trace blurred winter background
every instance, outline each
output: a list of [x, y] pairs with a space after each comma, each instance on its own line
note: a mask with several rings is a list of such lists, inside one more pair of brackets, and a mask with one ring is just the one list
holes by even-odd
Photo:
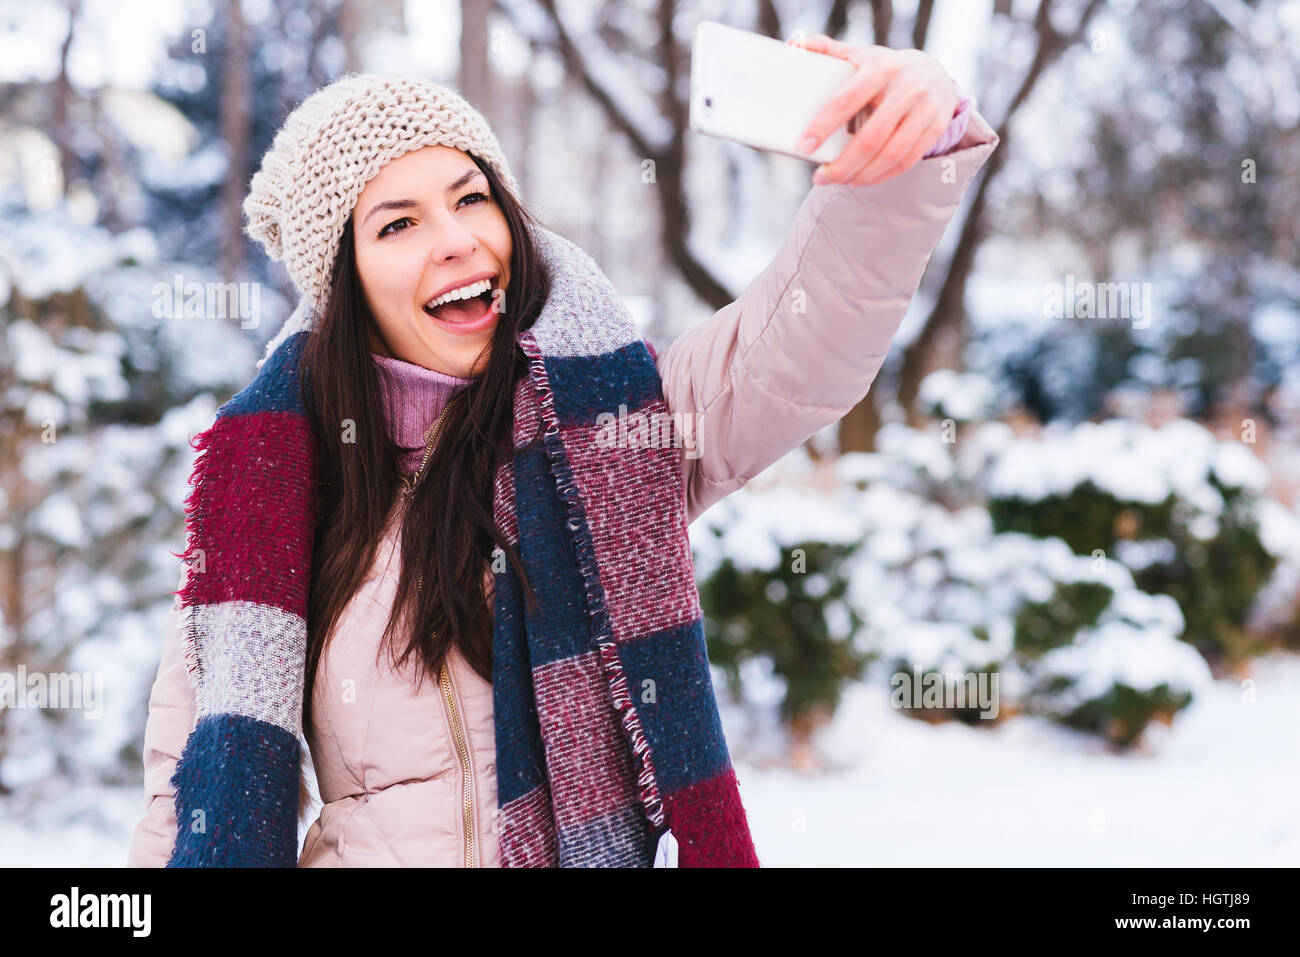
[[[836, 0], [735, 2], [540, 0], [210, 0], [0, 0], [0, 677], [74, 672], [103, 676], [101, 713], [0, 704], [0, 863], [120, 865], [140, 815], [142, 734], [183, 541], [182, 505], [193, 454], [188, 441], [251, 376], [255, 359], [290, 308], [288, 277], [240, 235], [245, 185], [286, 112], [319, 85], [348, 70], [413, 71], [456, 86], [491, 119], [535, 213], [602, 263], [658, 347], [736, 297], [773, 255], [808, 188], [808, 165], [691, 133], [685, 128], [690, 35], [699, 19], [715, 19], [784, 39], [798, 31], [927, 50], [939, 59], [1003, 137], [936, 252], [883, 371], [860, 407], [698, 520], [691, 529], [725, 727], [763, 864], [1076, 864], [1273, 865], [1300, 861], [1294, 798], [1300, 753], [1300, 270], [1300, 3], [1295, 0]], [[257, 282], [261, 321], [171, 308], [187, 283]], [[997, 677], [995, 707], [950, 695], [903, 702], [895, 674], [943, 693], [969, 676]]]

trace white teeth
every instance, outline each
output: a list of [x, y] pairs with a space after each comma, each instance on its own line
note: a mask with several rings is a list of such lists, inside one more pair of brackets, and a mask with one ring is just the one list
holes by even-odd
[[480, 295], [491, 288], [492, 279], [486, 279], [454, 290], [436, 299], [426, 303], [426, 308], [431, 309], [447, 302], [469, 298]]

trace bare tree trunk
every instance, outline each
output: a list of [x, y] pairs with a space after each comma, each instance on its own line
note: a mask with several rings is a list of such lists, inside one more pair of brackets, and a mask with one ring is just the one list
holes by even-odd
[[[1232, 308], [1230, 327], [1233, 344], [1234, 367], [1231, 376], [1232, 388], [1240, 396], [1249, 396], [1252, 390], [1252, 371], [1255, 349], [1250, 320], [1251, 308], [1251, 292], [1247, 283], [1246, 266], [1234, 266], [1231, 298]], [[1225, 254], [1231, 258], [1231, 251], [1226, 249]]]
[[988, 188], [1004, 166], [1009, 153], [1010, 130], [1014, 116], [1026, 100], [1049, 65], [1056, 61], [1067, 48], [1083, 36], [1091, 19], [1104, 0], [1089, 0], [1074, 30], [1067, 34], [1060, 33], [1052, 26], [1050, 14], [1053, 0], [1041, 0], [1035, 18], [1038, 46], [1030, 67], [1015, 94], [997, 131], [1001, 142], [982, 171], [951, 262], [935, 303], [920, 333], [906, 348], [900, 376], [898, 398], [909, 424], [918, 427], [921, 418], [915, 406], [921, 380], [937, 368], [954, 367], [967, 333], [965, 328], [964, 293], [984, 231], [984, 213]]
[[68, 5], [69, 26], [61, 47], [59, 71], [54, 85], [53, 112], [51, 130], [58, 154], [64, 194], [73, 177], [78, 173], [78, 159], [71, 145], [71, 133], [69, 118], [73, 93], [68, 73], [68, 57], [81, 7], [80, 0], [69, 0]]
[[[501, 8], [536, 45], [557, 51], [567, 70], [605, 112], [613, 129], [625, 136], [636, 154], [655, 163], [656, 197], [662, 218], [661, 241], [665, 259], [673, 264], [682, 280], [710, 307], [718, 310], [735, 299], [732, 293], [689, 249], [690, 219], [684, 196], [684, 142], [687, 125], [687, 105], [682, 89], [685, 53], [670, 26], [679, 8], [675, 0], [659, 0], [655, 8], [658, 31], [656, 47], [666, 80], [660, 106], [672, 132], [666, 142], [654, 142], [587, 66], [583, 52], [571, 38], [554, 0], [537, 0], [552, 29], [541, 33], [515, 15], [509, 4]], [[1044, 71], [1071, 44], [1077, 41], [1104, 0], [1087, 0], [1076, 29], [1067, 35], [1056, 31], [1049, 19], [1054, 0], [1040, 0], [1033, 23], [1040, 39], [1034, 60], [997, 131], [1003, 143], [983, 169], [959, 236], [957, 247], [933, 308], [919, 336], [905, 349], [898, 399], [912, 422], [920, 378], [940, 364], [958, 364], [967, 334], [962, 309], [965, 288], [982, 235], [987, 189], [1004, 165], [1011, 120]], [[840, 431], [844, 450], [871, 450], [881, 417], [874, 401], [877, 391], [875, 382], [867, 397], [847, 417]], [[871, 0], [871, 11], [876, 43], [888, 46], [894, 11], [891, 0]], [[934, 10], [933, 0], [921, 0], [910, 38], [919, 47], [926, 42]], [[826, 33], [834, 36], [846, 24], [848, 0], [836, 0], [828, 12]], [[758, 15], [762, 30], [780, 33], [777, 5], [760, 0]], [[619, 28], [611, 25], [607, 29], [616, 36]], [[626, 37], [624, 47], [634, 45]]]
[[100, 220], [110, 232], [117, 233], [128, 227], [123, 217], [119, 197], [129, 177], [125, 167], [117, 131], [104, 115], [103, 92], [95, 96], [90, 105], [94, 126], [100, 146], [102, 165], [96, 178], [98, 199], [100, 204]]
[[[611, 181], [618, 179], [610, 171], [610, 150], [599, 150], [591, 159], [591, 187], [593, 195], [597, 197], [597, 210], [610, 208]], [[598, 228], [598, 219], [590, 209], [586, 212], [589, 223], [590, 240], [598, 262], [609, 262], [609, 245], [611, 238], [604, 229]], [[601, 125], [605, 132], [602, 139], [610, 139], [614, 134], [609, 128], [608, 119], [602, 116]]]
[[[9, 553], [8, 580], [5, 587], [5, 620], [13, 637], [0, 659], [6, 670], [16, 669], [17, 665], [25, 663], [27, 609], [24, 600], [24, 573], [27, 538], [20, 520], [17, 524], [15, 539]], [[31, 505], [26, 486], [19, 469], [14, 467], [6, 481], [6, 486], [10, 491], [10, 503], [22, 506], [22, 511], [15, 510], [15, 514], [26, 514], [27, 507]], [[8, 708], [0, 708], [0, 768], [10, 748], [6, 728]], [[12, 791], [0, 778], [0, 795], [9, 795]], [[26, 687], [16, 687], [16, 694], [26, 695]], [[15, 464], [21, 458], [14, 458]]]
[[345, 59], [344, 72], [361, 72], [362, 62], [359, 41], [361, 30], [361, 5], [354, 0], [341, 0], [339, 11], [339, 36], [345, 51]]
[[759, 0], [758, 5], [759, 9], [758, 14], [757, 32], [768, 37], [783, 39], [779, 14], [772, 0]]
[[840, 451], [876, 452], [874, 439], [882, 423], [877, 402], [882, 377], [879, 373], [872, 384], [868, 394], [843, 416], [838, 423], [837, 436]]
[[924, 49], [933, 10], [934, 0], [920, 0], [913, 29], [912, 44], [915, 49]]
[[461, 13], [460, 56], [458, 70], [459, 92], [481, 112], [490, 119], [493, 113], [493, 98], [492, 77], [488, 43], [488, 21], [491, 5], [490, 0], [461, 0]]
[[220, 110], [220, 126], [222, 138], [227, 148], [228, 164], [222, 188], [222, 202], [224, 217], [221, 251], [221, 269], [224, 281], [235, 281], [244, 264], [245, 254], [242, 205], [250, 176], [248, 155], [250, 138], [251, 86], [249, 81], [247, 28], [243, 16], [240, 0], [227, 0], [227, 50], [224, 64]]
[[872, 0], [871, 4], [873, 24], [874, 43], [883, 46], [890, 46], [889, 38], [893, 17], [892, 0]]
[[661, 0], [656, 8], [656, 24], [666, 82], [661, 108], [671, 125], [672, 133], [668, 143], [661, 147], [650, 142], [629, 115], [625, 113], [587, 67], [582, 53], [573, 42], [556, 8], [555, 0], [538, 0], [555, 30], [554, 48], [564, 60], [567, 72], [578, 79], [582, 86], [606, 113], [613, 128], [626, 136], [637, 155], [654, 163], [657, 199], [659, 203], [663, 226], [661, 235], [665, 253], [683, 279], [703, 301], [716, 310], [735, 299], [726, 286], [691, 251], [686, 240], [689, 230], [689, 217], [684, 197], [682, 177], [688, 104], [684, 100], [681, 80], [686, 53], [676, 39], [671, 25], [678, 8], [674, 0]]
[[823, 33], [834, 38], [840, 38], [847, 25], [847, 13], [849, 5], [849, 0], [834, 0], [828, 13]]
[[514, 172], [524, 197], [531, 197], [534, 186], [532, 171], [532, 165], [526, 162], [532, 151], [532, 147], [535, 140], [533, 122], [539, 110], [539, 106], [532, 83], [526, 80], [513, 86], [516, 99], [515, 122], [515, 134], [517, 145], [517, 152], [522, 168]]

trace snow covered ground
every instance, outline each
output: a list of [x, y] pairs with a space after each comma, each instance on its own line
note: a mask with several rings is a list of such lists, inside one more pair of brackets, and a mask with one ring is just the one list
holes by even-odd
[[[1253, 703], [1236, 682], [1219, 681], [1169, 729], [1156, 725], [1151, 732], [1149, 753], [1119, 757], [1105, 751], [1095, 738], [1066, 731], [1035, 718], [1016, 718], [995, 729], [971, 729], [956, 723], [933, 726], [902, 717], [890, 707], [885, 682], [857, 684], [816, 742], [835, 770], [811, 777], [761, 765], [776, 736], [721, 694], [719, 701], [760, 859], [764, 866], [1147, 866], [1294, 866], [1300, 862], [1300, 826], [1293, 808], [1300, 783], [1300, 655], [1275, 655], [1257, 662]], [[132, 828], [145, 809], [138, 788], [69, 792], [44, 827], [32, 827], [9, 819], [0, 803], [0, 865], [119, 867], [125, 861]], [[764, 748], [745, 742], [755, 729]]]
[[[843, 772], [815, 780], [776, 770], [758, 771], [737, 759], [742, 792], [763, 866], [1294, 866], [1300, 862], [1300, 826], [1294, 812], [1294, 795], [1300, 782], [1300, 656], [1276, 655], [1257, 661], [1253, 704], [1237, 682], [1219, 681], [1169, 727], [1150, 728], [1149, 753], [1115, 757], [1096, 740], [1035, 718], [1016, 718], [995, 729], [973, 729], [952, 721], [935, 727], [900, 716], [890, 705], [886, 682], [856, 684], [818, 741], [827, 759], [845, 764]], [[741, 737], [734, 713], [723, 719], [735, 751]]]

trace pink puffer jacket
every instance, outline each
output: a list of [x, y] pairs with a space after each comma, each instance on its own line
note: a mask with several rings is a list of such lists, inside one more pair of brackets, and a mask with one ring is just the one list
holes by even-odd
[[[696, 412], [698, 457], [683, 456], [689, 522], [817, 431], [837, 421], [865, 395], [881, 366], [927, 263], [972, 179], [999, 141], [977, 110], [953, 152], [921, 161], [906, 173], [876, 186], [813, 185], [777, 254], [740, 298], [676, 339], [656, 360], [670, 412]], [[378, 644], [396, 587], [396, 510], [365, 582], [344, 611], [317, 672], [312, 726], [306, 735], [323, 805], [303, 844], [298, 866], [497, 866], [495, 753], [492, 688], [453, 650], [444, 674], [414, 690], [415, 660], [396, 675], [386, 654], [377, 664]], [[174, 611], [150, 698], [144, 750], [146, 813], [135, 829], [128, 866], [163, 866], [171, 855], [177, 829], [170, 778], [195, 721], [193, 692], [185, 673], [177, 615]]]

